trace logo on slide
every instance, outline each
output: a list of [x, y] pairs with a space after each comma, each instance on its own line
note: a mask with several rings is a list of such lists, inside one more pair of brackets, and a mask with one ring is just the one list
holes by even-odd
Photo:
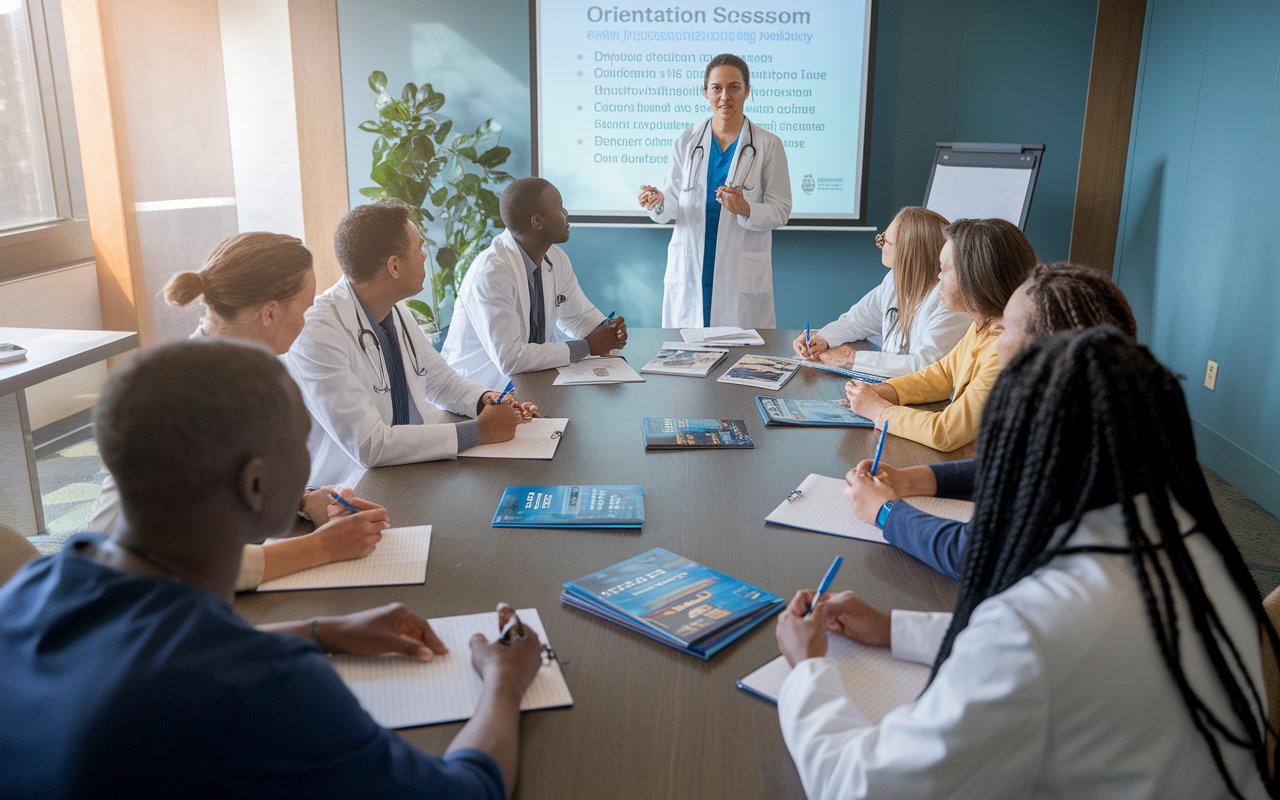
[[815, 182], [813, 176], [810, 174], [806, 174], [802, 180], [802, 189], [806, 195], [811, 194], [815, 188]]

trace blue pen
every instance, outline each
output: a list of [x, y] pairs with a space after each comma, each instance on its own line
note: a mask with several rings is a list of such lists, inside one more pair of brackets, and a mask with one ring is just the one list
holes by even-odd
[[501, 404], [506, 395], [511, 392], [514, 388], [514, 382], [515, 381], [511, 380], [495, 402], [495, 404]]
[[870, 475], [875, 476], [880, 460], [888, 427], [887, 419], [884, 424], [874, 456]]
[[811, 337], [810, 330], [810, 323], [806, 322], [805, 336], [806, 348], [808, 348], [810, 344]]
[[358, 509], [338, 494], [333, 492], [330, 492], [331, 497], [345, 508], [353, 513], [360, 513]]
[[[832, 563], [822, 580], [815, 596], [815, 603], [829, 588], [842, 564], [843, 560], [842, 556], [837, 556]], [[806, 612], [805, 617], [811, 616], [812, 608], [812, 604]]]
[[613, 319], [616, 313], [616, 311], [611, 311], [610, 315], [609, 315], [604, 324], [609, 324]]

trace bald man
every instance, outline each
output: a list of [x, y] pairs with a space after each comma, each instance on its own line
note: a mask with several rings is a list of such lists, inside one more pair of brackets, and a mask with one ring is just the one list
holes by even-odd
[[542, 178], [521, 178], [508, 186], [500, 198], [500, 212], [506, 229], [473, 262], [461, 284], [449, 333], [441, 354], [459, 374], [495, 390], [504, 389], [511, 375], [563, 366], [591, 355], [605, 355], [626, 345], [625, 319], [616, 316], [610, 322], [587, 298], [578, 283], [567, 255], [558, 245], [568, 241], [570, 225], [558, 189]]

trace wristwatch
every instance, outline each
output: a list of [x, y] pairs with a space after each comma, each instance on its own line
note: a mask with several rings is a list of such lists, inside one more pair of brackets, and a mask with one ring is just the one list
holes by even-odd
[[877, 514], [875, 524], [881, 529], [883, 529], [887, 521], [887, 517], [894, 506], [894, 502], [888, 501], [882, 505]]

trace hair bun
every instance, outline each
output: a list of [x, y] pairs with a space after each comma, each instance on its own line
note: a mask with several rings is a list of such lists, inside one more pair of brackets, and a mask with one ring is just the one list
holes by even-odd
[[173, 275], [164, 288], [164, 295], [166, 300], [170, 305], [179, 307], [186, 306], [201, 296], [205, 289], [203, 278], [198, 272], [186, 271]]

